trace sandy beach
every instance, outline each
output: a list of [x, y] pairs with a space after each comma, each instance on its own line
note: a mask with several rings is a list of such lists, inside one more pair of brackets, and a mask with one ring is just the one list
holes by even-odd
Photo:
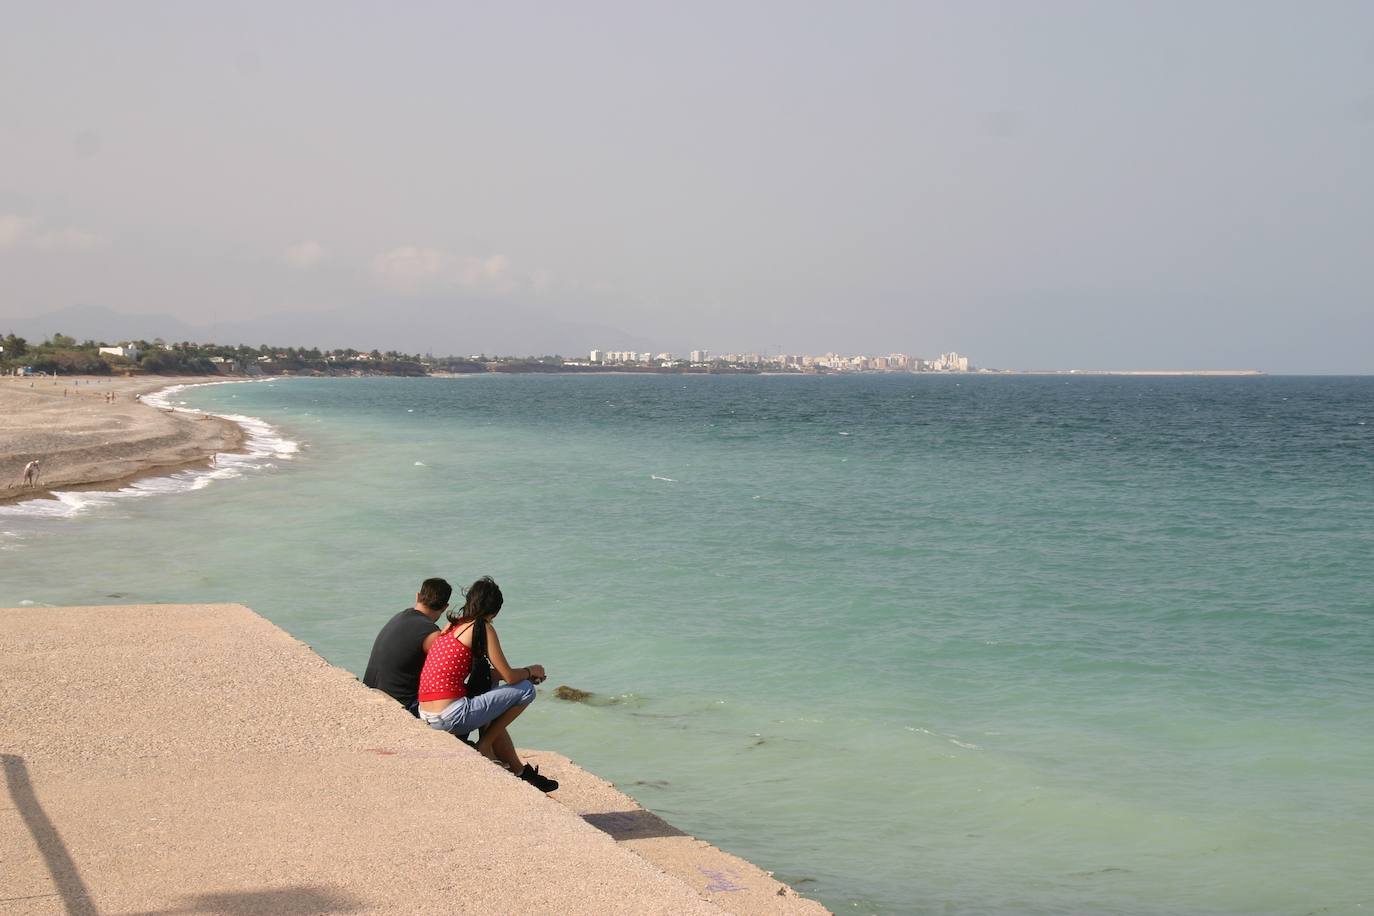
[[[219, 378], [156, 377], [132, 378], [84, 377], [66, 378], [0, 377], [0, 503], [47, 496], [53, 489], [113, 488], [138, 478], [191, 466], [204, 466], [216, 452], [237, 451], [244, 439], [243, 430], [233, 422], [214, 417], [201, 419], [195, 414], [169, 412], [141, 402], [136, 397], [176, 384], [194, 384]], [[23, 487], [24, 466], [32, 459], [40, 460], [39, 487]]]

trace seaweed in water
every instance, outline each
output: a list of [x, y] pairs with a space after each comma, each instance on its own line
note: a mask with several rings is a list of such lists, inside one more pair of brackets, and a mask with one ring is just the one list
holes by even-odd
[[554, 694], [555, 698], [572, 702], [587, 702], [595, 696], [590, 692], [581, 690], [565, 685], [560, 685], [555, 689]]

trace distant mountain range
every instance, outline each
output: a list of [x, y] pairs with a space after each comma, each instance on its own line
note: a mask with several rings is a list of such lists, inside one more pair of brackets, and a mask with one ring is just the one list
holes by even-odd
[[436, 355], [580, 355], [593, 348], [649, 350], [655, 346], [647, 340], [612, 327], [546, 317], [520, 306], [497, 301], [428, 299], [383, 304], [366, 310], [344, 309], [306, 313], [285, 313], [252, 319], [218, 320], [196, 325], [170, 315], [123, 313], [98, 305], [75, 305], [25, 318], [0, 318], [0, 335], [12, 332], [32, 340], [42, 340], [56, 333], [113, 343], [133, 339], [257, 345], [394, 350], [409, 353], [432, 353]]

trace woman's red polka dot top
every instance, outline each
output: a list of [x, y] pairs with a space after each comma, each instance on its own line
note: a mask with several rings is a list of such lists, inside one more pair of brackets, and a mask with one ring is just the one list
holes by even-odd
[[455, 636], [456, 628], [451, 626], [437, 636], [431, 646], [422, 669], [419, 683], [418, 700], [422, 702], [433, 700], [456, 699], [466, 696], [465, 682], [470, 672], [473, 658], [471, 650]]

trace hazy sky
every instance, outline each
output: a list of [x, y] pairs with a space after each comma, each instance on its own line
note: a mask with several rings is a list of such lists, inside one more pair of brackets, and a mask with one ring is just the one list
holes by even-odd
[[[339, 309], [379, 314], [423, 302], [436, 321], [459, 321], [470, 303], [511, 307], [518, 323], [544, 316], [610, 326], [666, 349], [935, 353], [954, 348], [989, 366], [1246, 367], [1374, 373], [1374, 2], [715, 3], [79, 4], [0, 2], [0, 323], [81, 303], [193, 322]], [[416, 351], [431, 331], [415, 320]]]

